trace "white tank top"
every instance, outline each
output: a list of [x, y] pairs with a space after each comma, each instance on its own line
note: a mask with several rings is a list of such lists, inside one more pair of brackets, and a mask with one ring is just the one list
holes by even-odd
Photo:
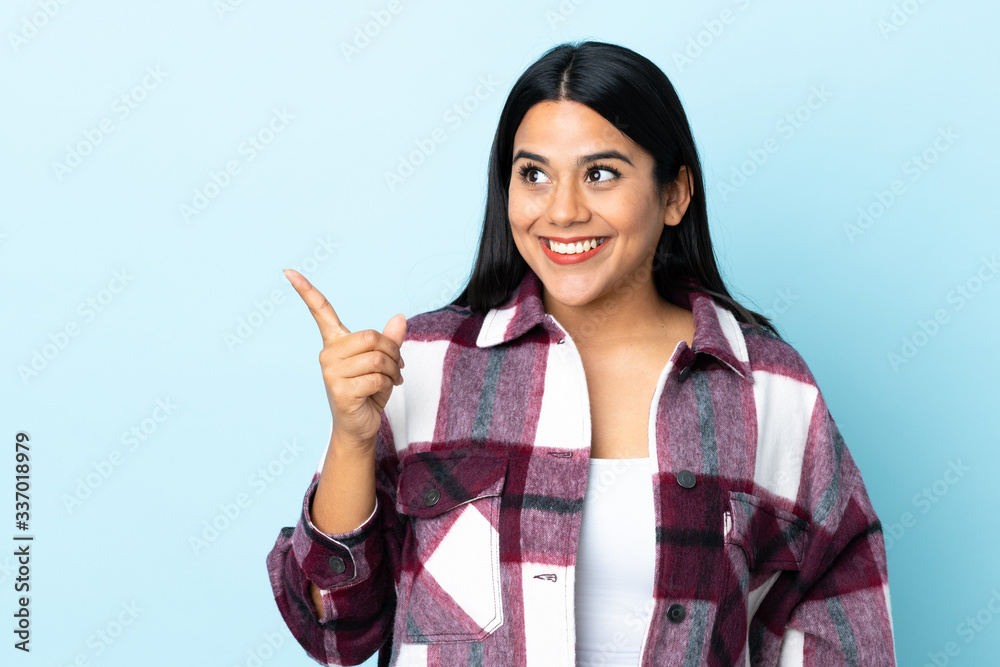
[[650, 459], [646, 457], [629, 459], [590, 459], [590, 469], [583, 509], [575, 579], [575, 609], [577, 665], [581, 667], [596, 666], [637, 666], [639, 661], [639, 651], [651, 610], [655, 560], [655, 525]]

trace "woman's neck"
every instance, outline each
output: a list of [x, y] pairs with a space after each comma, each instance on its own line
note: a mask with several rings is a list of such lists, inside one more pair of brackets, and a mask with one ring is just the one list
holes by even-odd
[[582, 306], [568, 306], [548, 297], [543, 287], [542, 294], [546, 312], [552, 315], [569, 334], [577, 346], [601, 346], [618, 343], [631, 343], [665, 335], [678, 339], [685, 339], [690, 347], [693, 334], [693, 317], [691, 311], [669, 302], [659, 295], [653, 282], [649, 281], [623, 293], [611, 292]]

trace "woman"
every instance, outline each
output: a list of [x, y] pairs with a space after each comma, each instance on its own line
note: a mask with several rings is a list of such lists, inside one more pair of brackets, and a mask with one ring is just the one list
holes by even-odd
[[296, 272], [286, 274], [317, 319], [325, 344], [320, 357], [333, 417], [330, 444], [305, 496], [298, 524], [282, 530], [267, 563], [278, 607], [297, 640], [320, 663], [355, 665], [379, 651], [379, 665], [896, 665], [882, 532], [859, 473], [805, 362], [765, 318], [736, 304], [722, 283], [711, 248], [700, 164], [685, 114], [668, 79], [651, 61], [621, 46], [589, 42], [554, 47], [524, 72], [506, 100], [492, 147], [485, 221], [475, 268], [465, 291], [450, 305], [406, 320], [397, 314], [383, 329], [350, 333], [321, 294]]

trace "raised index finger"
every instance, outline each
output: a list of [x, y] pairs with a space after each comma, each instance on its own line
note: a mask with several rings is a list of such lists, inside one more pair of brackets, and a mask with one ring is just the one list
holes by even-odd
[[288, 269], [283, 272], [308, 307], [318, 325], [325, 345], [331, 342], [337, 337], [351, 332], [339, 319], [332, 306], [322, 293], [298, 272], [292, 269]]

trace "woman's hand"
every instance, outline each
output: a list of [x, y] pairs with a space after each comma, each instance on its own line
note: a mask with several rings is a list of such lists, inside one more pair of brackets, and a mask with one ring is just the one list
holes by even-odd
[[389, 320], [382, 333], [370, 329], [351, 333], [340, 321], [334, 309], [321, 292], [297, 271], [289, 269], [283, 273], [309, 308], [319, 327], [324, 346], [319, 356], [334, 424], [334, 440], [342, 447], [365, 451], [373, 447], [380, 424], [381, 414], [394, 386], [403, 382], [400, 370], [404, 365], [399, 351], [407, 328], [405, 317], [400, 313]]

